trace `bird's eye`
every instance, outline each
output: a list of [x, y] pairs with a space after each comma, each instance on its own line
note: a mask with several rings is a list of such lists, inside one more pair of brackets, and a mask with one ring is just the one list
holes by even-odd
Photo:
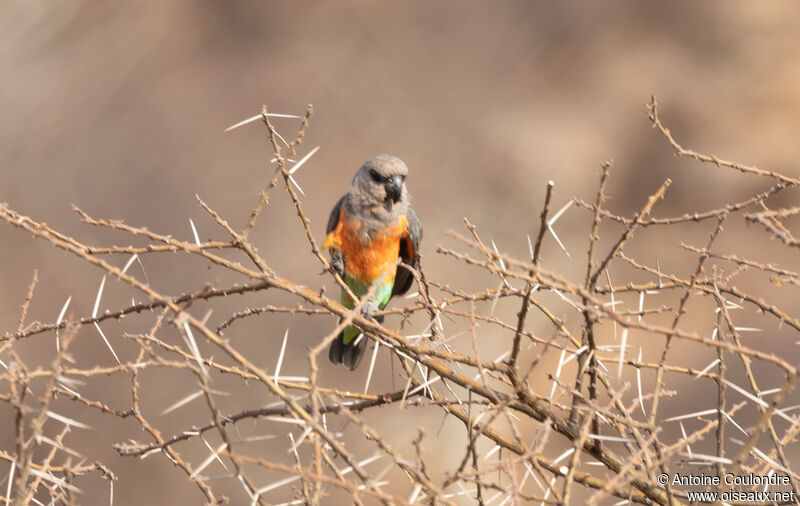
[[375, 169], [369, 169], [369, 174], [373, 181], [377, 182], [381, 182], [381, 177]]

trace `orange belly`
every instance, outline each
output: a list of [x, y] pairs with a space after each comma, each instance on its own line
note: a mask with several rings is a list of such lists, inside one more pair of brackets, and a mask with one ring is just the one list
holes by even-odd
[[393, 283], [396, 269], [396, 264], [399, 254], [400, 240], [405, 236], [407, 228], [407, 219], [403, 216], [396, 224], [369, 236], [362, 231], [361, 223], [356, 220], [343, 220], [340, 234], [341, 242], [341, 249], [345, 270], [351, 276], [367, 284], [371, 283], [385, 275], [384, 283]]
[[323, 248], [332, 248], [340, 250], [343, 258], [345, 271], [348, 275], [368, 285], [385, 275], [384, 283], [394, 283], [396, 264], [399, 254], [400, 241], [407, 235], [407, 220], [405, 216], [379, 232], [373, 232], [370, 236], [364, 231], [361, 223], [356, 219], [349, 219], [343, 207], [338, 225], [326, 238], [323, 244]]

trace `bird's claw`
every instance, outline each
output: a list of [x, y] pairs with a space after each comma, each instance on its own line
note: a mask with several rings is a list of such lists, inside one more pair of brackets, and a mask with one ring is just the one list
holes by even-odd
[[332, 270], [340, 276], [340, 277], [344, 275], [344, 265], [343, 258], [341, 252], [337, 251], [333, 251], [331, 254], [331, 259], [330, 266]]
[[372, 319], [372, 314], [378, 310], [377, 306], [371, 301], [367, 301], [361, 308], [361, 314], [364, 318], [368, 319]]

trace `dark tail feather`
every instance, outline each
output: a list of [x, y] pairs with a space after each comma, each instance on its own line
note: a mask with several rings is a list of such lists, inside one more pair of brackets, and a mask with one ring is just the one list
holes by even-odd
[[337, 364], [342, 363], [351, 371], [355, 369], [360, 362], [369, 340], [366, 336], [360, 335], [354, 341], [349, 344], [344, 344], [344, 336], [342, 331], [331, 344], [329, 351], [329, 358], [332, 363]]
[[[341, 332], [331, 344], [329, 351], [329, 360], [335, 364], [342, 363], [351, 371], [356, 369], [362, 359], [367, 346], [368, 338], [361, 334], [350, 344], [344, 344], [344, 332]], [[383, 316], [377, 316], [374, 320], [382, 324], [384, 319]]]
[[329, 359], [332, 363], [337, 364], [342, 363], [342, 359], [345, 345], [344, 346], [343, 340], [344, 336], [342, 331], [332, 342], [329, 351]]
[[343, 364], [351, 371], [355, 370], [363, 357], [366, 346], [369, 339], [361, 333], [348, 345], [343, 345], [344, 351], [343, 350], [342, 360]]

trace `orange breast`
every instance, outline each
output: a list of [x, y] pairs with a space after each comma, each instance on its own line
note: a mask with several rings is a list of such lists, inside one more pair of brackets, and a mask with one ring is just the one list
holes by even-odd
[[364, 231], [361, 223], [356, 219], [348, 218], [343, 207], [341, 213], [340, 220], [336, 228], [325, 240], [324, 247], [332, 247], [341, 251], [344, 262], [345, 271], [351, 276], [367, 284], [371, 284], [386, 273], [385, 282], [393, 283], [395, 274], [395, 265], [398, 259], [400, 242], [407, 234], [407, 219], [403, 216], [396, 222], [383, 230], [369, 234]]
[[344, 222], [342, 230], [342, 254], [345, 264], [345, 270], [354, 277], [366, 283], [371, 283], [387, 273], [385, 282], [394, 283], [395, 265], [398, 260], [400, 240], [405, 234], [407, 226], [404, 217], [395, 224], [379, 233], [368, 236], [363, 233], [360, 222], [353, 220], [348, 220]]

